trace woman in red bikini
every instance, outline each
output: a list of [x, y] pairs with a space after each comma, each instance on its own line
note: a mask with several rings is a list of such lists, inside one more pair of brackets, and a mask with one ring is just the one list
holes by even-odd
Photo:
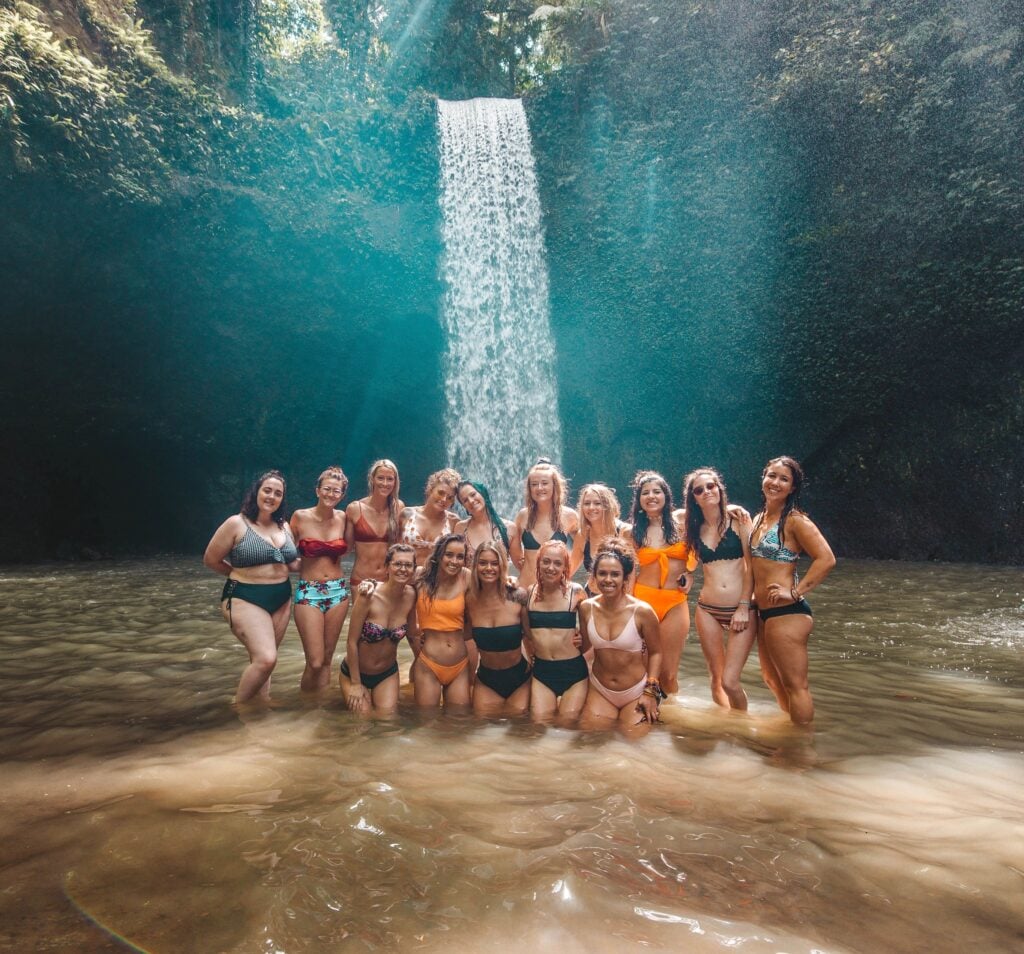
[[314, 507], [295, 511], [289, 522], [301, 560], [294, 602], [294, 616], [305, 656], [305, 665], [299, 688], [307, 693], [329, 687], [332, 660], [349, 606], [349, 594], [339, 561], [349, 548], [345, 538], [346, 516], [336, 510], [347, 489], [348, 479], [338, 466], [327, 468], [319, 477], [315, 490], [318, 502]]
[[389, 459], [380, 459], [371, 464], [367, 478], [369, 495], [349, 504], [346, 510], [345, 540], [355, 557], [350, 584], [354, 590], [363, 579], [384, 579], [385, 558], [389, 545], [398, 541], [400, 530], [399, 516], [405, 506], [399, 497], [400, 485], [398, 467]]
[[417, 627], [411, 642], [416, 658], [412, 673], [415, 703], [420, 706], [435, 707], [443, 700], [445, 706], [454, 705], [468, 706], [470, 702], [470, 678], [466, 626], [466, 591], [470, 584], [470, 571], [465, 566], [466, 542], [459, 534], [445, 534], [438, 540], [417, 584]]
[[617, 721], [629, 726], [657, 722], [661, 691], [659, 676], [661, 654], [659, 620], [650, 605], [628, 594], [627, 583], [634, 569], [634, 555], [622, 542], [611, 541], [602, 546], [594, 559], [593, 578], [600, 595], [583, 602], [580, 607], [580, 624], [594, 652], [594, 662], [582, 718], [583, 723], [599, 724]]

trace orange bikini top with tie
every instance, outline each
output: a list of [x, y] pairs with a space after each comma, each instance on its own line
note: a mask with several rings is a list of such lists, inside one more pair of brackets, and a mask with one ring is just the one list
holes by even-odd
[[658, 561], [660, 568], [660, 587], [664, 587], [668, 577], [670, 559], [685, 561], [686, 570], [692, 572], [697, 567], [697, 558], [684, 541], [680, 541], [674, 544], [660, 548], [650, 547], [642, 547], [637, 552], [638, 563], [642, 568]]

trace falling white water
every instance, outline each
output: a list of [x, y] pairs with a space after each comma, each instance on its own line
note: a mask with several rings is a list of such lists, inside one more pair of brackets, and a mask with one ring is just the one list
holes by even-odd
[[554, 366], [554, 347], [549, 324], [548, 282], [539, 197], [525, 111], [520, 100], [478, 99], [455, 102], [438, 100], [445, 281], [444, 319], [449, 345], [446, 364], [446, 422], [448, 459], [469, 479], [487, 484], [498, 512], [511, 517], [522, 504], [525, 471], [542, 455], [561, 461], [561, 434]]

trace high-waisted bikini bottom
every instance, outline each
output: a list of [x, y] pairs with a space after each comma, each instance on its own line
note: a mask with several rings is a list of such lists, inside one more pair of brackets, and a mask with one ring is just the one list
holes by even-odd
[[315, 608], [325, 613], [348, 598], [349, 594], [344, 578], [325, 580], [310, 580], [300, 579], [297, 584], [294, 601], [296, 605], [307, 605]]
[[567, 690], [580, 681], [587, 679], [589, 672], [586, 662], [582, 655], [569, 658], [554, 660], [535, 659], [532, 672], [532, 676], [553, 692], [556, 697], [562, 696]]
[[677, 589], [662, 589], [637, 583], [634, 587], [634, 595], [636, 599], [646, 602], [654, 609], [658, 617], [659, 621], [664, 620], [670, 610], [676, 606], [687, 603], [687, 594]]
[[245, 583], [229, 578], [225, 583], [220, 600], [228, 600], [229, 619], [231, 614], [231, 604], [233, 599], [238, 599], [257, 606], [271, 615], [291, 599], [291, 585], [289, 580], [285, 580], [278, 583], [266, 584]]
[[511, 667], [503, 669], [493, 669], [480, 665], [477, 671], [477, 681], [504, 698], [507, 699], [530, 678], [530, 670], [526, 659], [521, 657], [518, 662]]

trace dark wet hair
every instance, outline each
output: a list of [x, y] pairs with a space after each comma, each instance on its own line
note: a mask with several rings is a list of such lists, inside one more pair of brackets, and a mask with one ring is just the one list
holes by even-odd
[[633, 495], [630, 514], [633, 540], [638, 548], [645, 547], [649, 522], [649, 518], [640, 505], [640, 496], [643, 486], [647, 483], [654, 481], [658, 483], [665, 497], [665, 503], [661, 518], [661, 523], [665, 546], [676, 543], [679, 538], [673, 515], [674, 505], [671, 490], [665, 478], [653, 471], [641, 471], [636, 474], [633, 481]]
[[[262, 473], [252, 484], [247, 491], [243, 500], [240, 513], [251, 522], [256, 522], [259, 514], [258, 501], [258, 493], [264, 482], [270, 479], [280, 480], [286, 492], [286, 480], [280, 471], [273, 469]], [[283, 493], [281, 503], [272, 515], [272, 519], [276, 522], [279, 527], [283, 527], [285, 521], [286, 503], [286, 497]]]
[[[794, 458], [787, 455], [783, 455], [772, 459], [767, 462], [762, 472], [762, 479], [772, 465], [781, 465], [786, 467], [790, 470], [792, 477], [792, 489], [785, 502], [778, 524], [779, 545], [784, 545], [784, 531], [786, 519], [790, 513], [802, 513], [799, 503], [800, 494], [804, 484], [804, 474], [800, 463]], [[760, 526], [764, 518], [767, 505], [767, 501], [762, 488], [762, 510], [756, 517], [753, 524], [754, 529]]]
[[624, 579], [628, 579], [636, 568], [635, 550], [625, 541], [616, 537], [606, 537], [599, 543], [597, 552], [593, 562], [592, 575], [596, 573], [598, 562], [603, 558], [613, 558], [619, 563], [623, 571]]
[[447, 547], [452, 543], [460, 543], [466, 548], [466, 539], [462, 534], [450, 533], [439, 537], [425, 565], [425, 571], [420, 581], [420, 585], [427, 595], [428, 599], [432, 601], [435, 597], [440, 585], [439, 576], [441, 560]]
[[492, 503], [487, 487], [481, 483], [465, 480], [458, 482], [456, 493], [456, 499], [461, 503], [458, 495], [465, 486], [469, 486], [478, 492], [484, 500], [487, 513], [493, 530], [497, 530], [507, 552], [509, 548], [509, 540], [505, 522], [496, 511]]
[[693, 491], [693, 483], [700, 474], [710, 474], [718, 487], [720, 496], [718, 529], [720, 533], [725, 533], [729, 526], [728, 499], [725, 483], [718, 471], [711, 467], [701, 467], [691, 471], [683, 480], [683, 504], [686, 514], [684, 533], [685, 541], [691, 550], [695, 550], [700, 540], [700, 530], [705, 521], [703, 512]]

